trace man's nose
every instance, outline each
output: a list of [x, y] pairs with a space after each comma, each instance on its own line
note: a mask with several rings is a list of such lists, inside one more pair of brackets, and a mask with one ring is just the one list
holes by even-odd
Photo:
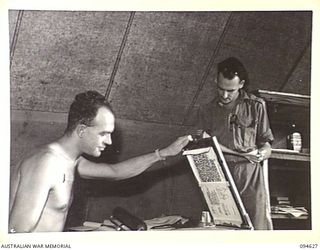
[[227, 98], [228, 96], [228, 92], [227, 91], [223, 91], [223, 98]]
[[108, 145], [111, 145], [112, 143], [111, 135], [107, 135], [105, 140], [104, 143]]

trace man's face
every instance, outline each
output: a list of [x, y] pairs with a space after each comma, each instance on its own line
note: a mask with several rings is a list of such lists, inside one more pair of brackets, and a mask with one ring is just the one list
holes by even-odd
[[115, 126], [115, 117], [106, 107], [102, 107], [98, 109], [97, 115], [90, 126], [86, 126], [83, 135], [83, 152], [96, 157], [100, 156], [102, 151], [105, 149], [106, 145], [111, 145], [112, 143], [111, 134], [114, 130]]
[[240, 81], [239, 77], [237, 76], [230, 80], [226, 78], [221, 74], [223, 73], [219, 73], [217, 80], [217, 85], [219, 98], [219, 102], [224, 105], [230, 104], [234, 102], [237, 98], [239, 94], [239, 90], [243, 87], [244, 83], [244, 81]]

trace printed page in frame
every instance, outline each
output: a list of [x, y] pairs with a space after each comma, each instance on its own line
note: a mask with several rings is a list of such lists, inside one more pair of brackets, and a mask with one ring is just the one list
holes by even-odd
[[[223, 156], [222, 152], [215, 136], [206, 140], [206, 143], [197, 143], [201, 147], [185, 150], [183, 154], [187, 156], [190, 166], [202, 192], [214, 221], [215, 225], [231, 226], [240, 228], [253, 229], [253, 227], [249, 217], [245, 209]], [[202, 147], [206, 144], [208, 147]]]

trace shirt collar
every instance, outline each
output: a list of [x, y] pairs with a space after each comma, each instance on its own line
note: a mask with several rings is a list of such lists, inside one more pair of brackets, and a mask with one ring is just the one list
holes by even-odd
[[241, 89], [239, 91], [239, 97], [238, 95], [239, 100], [251, 99], [250, 98], [249, 94], [245, 91], [246, 90]]

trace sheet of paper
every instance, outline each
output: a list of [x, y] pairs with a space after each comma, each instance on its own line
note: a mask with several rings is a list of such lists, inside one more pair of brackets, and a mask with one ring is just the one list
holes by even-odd
[[218, 159], [212, 147], [204, 148], [187, 151], [184, 154], [186, 155], [193, 172], [198, 182], [212, 216], [215, 224], [229, 225], [241, 227], [243, 221], [238, 207], [231, 191], [230, 185], [226, 178]]
[[242, 219], [238, 208], [232, 195], [228, 182], [213, 183], [212, 182], [208, 183], [200, 183], [200, 187], [203, 193], [211, 213], [214, 217], [215, 224], [227, 224], [234, 225], [240, 227], [242, 223]]
[[194, 174], [196, 177], [199, 183], [204, 182], [225, 182], [226, 180], [221, 167], [217, 158], [217, 157], [212, 148], [206, 148], [206, 150], [202, 151], [201, 152], [200, 150], [198, 154], [187, 154], [187, 157]]

